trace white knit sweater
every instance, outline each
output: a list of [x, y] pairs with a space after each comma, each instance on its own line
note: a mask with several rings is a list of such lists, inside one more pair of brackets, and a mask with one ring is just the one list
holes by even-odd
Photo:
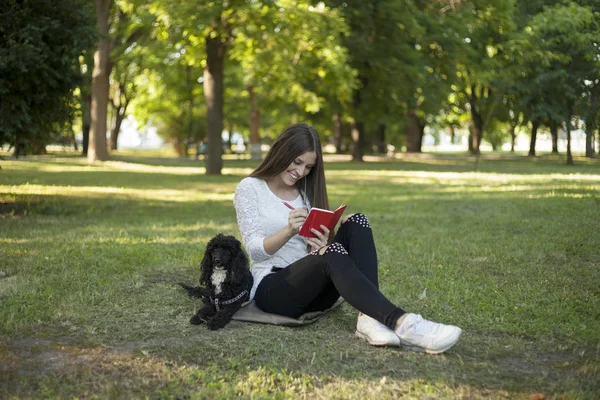
[[[250, 258], [250, 267], [254, 280], [250, 298], [253, 299], [258, 285], [263, 278], [270, 273], [273, 266], [283, 268], [308, 254], [305, 239], [297, 234], [291, 239], [273, 255], [269, 255], [264, 248], [264, 239], [282, 229], [288, 222], [289, 209], [283, 204], [283, 200], [276, 196], [269, 188], [265, 181], [257, 178], [247, 177], [240, 182], [236, 188], [234, 198], [234, 205], [236, 212], [237, 220], [243, 244]], [[299, 195], [296, 199], [287, 202], [295, 208], [304, 206], [302, 199]]]

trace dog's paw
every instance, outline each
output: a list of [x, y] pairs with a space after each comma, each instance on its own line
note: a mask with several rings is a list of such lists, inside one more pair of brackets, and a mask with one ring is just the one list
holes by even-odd
[[204, 320], [197, 315], [194, 315], [190, 320], [190, 324], [195, 325], [199, 325], [205, 322]]
[[210, 330], [217, 330], [222, 328], [226, 326], [228, 322], [224, 321], [218, 321], [214, 319], [207, 321], [207, 328]]

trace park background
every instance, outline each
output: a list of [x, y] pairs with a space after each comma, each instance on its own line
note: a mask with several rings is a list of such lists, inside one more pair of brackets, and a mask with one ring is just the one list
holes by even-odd
[[447, 0], [431, 1], [382, 0], [361, 2], [275, 1], [231, 0], [193, 3], [143, 0], [89, 2], [68, 0], [57, 2], [41, 1], [24, 4], [10, 0], [2, 9], [2, 62], [0, 66], [0, 145], [14, 156], [45, 153], [49, 144], [73, 146], [91, 161], [108, 159], [124, 140], [118, 141], [123, 127], [136, 134], [140, 145], [156, 144], [157, 135], [181, 157], [206, 155], [208, 174], [221, 173], [223, 152], [246, 153], [256, 160], [284, 127], [299, 120], [314, 125], [335, 153], [351, 153], [353, 161], [361, 161], [364, 154], [419, 153], [437, 144], [478, 155], [482, 149], [557, 153], [560, 147], [570, 165], [574, 149], [589, 158], [597, 154], [600, 84], [598, 5], [596, 1]]
[[[600, 394], [600, 173], [598, 124], [600, 8], [596, 1], [487, 0], [409, 1], [158, 1], [8, 0], [0, 7], [0, 398], [458, 398], [589, 399]], [[396, 303], [427, 318], [461, 326], [465, 332], [456, 347], [442, 356], [428, 356], [395, 348], [372, 348], [353, 336], [357, 312], [345, 304], [315, 324], [299, 329], [233, 322], [217, 333], [187, 323], [200, 303], [183, 295], [176, 282], [196, 283], [205, 243], [218, 232], [239, 236], [232, 204], [234, 186], [255, 168], [278, 133], [294, 121], [314, 124], [325, 144], [326, 173], [331, 205], [348, 204], [349, 212], [363, 212], [371, 219], [378, 248], [382, 291]]]

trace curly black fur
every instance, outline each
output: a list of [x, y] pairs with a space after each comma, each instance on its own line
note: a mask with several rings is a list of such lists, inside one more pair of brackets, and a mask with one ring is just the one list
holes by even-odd
[[[253, 282], [253, 278], [249, 270], [248, 259], [242, 248], [241, 244], [235, 237], [218, 234], [208, 242], [201, 265], [200, 287], [194, 287], [181, 283], [179, 284], [187, 291], [190, 296], [202, 298], [204, 305], [191, 319], [189, 323], [197, 325], [206, 322], [208, 328], [212, 330], [223, 328], [230, 321], [232, 316], [240, 309], [242, 303], [248, 299]], [[217, 274], [225, 274], [221, 284], [214, 285], [213, 277]], [[230, 304], [221, 304], [236, 297], [246, 290], [245, 296]]]

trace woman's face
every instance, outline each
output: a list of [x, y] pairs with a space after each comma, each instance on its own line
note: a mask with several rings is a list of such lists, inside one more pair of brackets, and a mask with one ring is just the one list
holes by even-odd
[[316, 152], [308, 151], [295, 158], [291, 163], [279, 176], [284, 183], [288, 186], [294, 186], [298, 180], [308, 175], [315, 164], [317, 159], [317, 155]]

